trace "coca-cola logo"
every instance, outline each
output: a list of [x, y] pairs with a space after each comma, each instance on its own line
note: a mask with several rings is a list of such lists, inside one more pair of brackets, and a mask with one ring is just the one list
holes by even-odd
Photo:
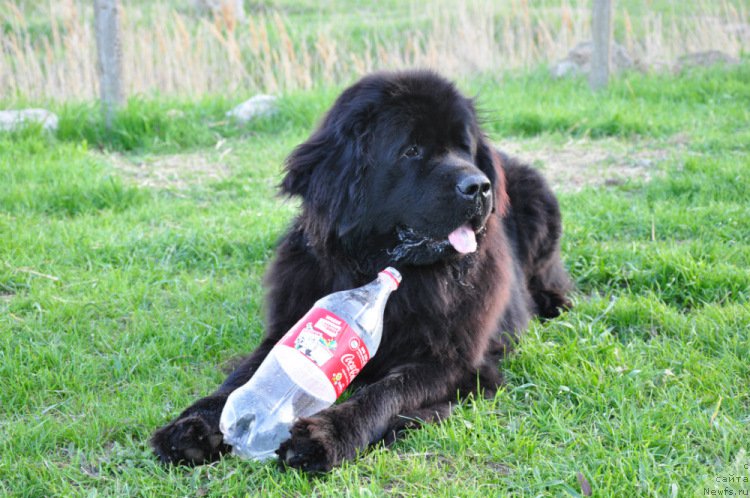
[[355, 360], [355, 356], [352, 354], [346, 354], [341, 357], [341, 361], [347, 369], [351, 377], [352, 377], [358, 374], [360, 370], [357, 367]]

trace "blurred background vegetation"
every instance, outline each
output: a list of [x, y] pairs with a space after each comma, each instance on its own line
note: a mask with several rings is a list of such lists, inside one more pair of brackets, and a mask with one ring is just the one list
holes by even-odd
[[[196, 8], [197, 0], [121, 1], [121, 23], [125, 94], [194, 95], [231, 92], [278, 92], [348, 82], [371, 70], [418, 66], [434, 68], [453, 78], [535, 67], [563, 58], [576, 43], [590, 39], [590, 0], [495, 1], [489, 0], [376, 1], [314, 0], [274, 0], [244, 3], [244, 16], [229, 8], [210, 10]], [[0, 2], [0, 99], [90, 100], [97, 95], [92, 2], [80, 0], [19, 0]], [[615, 40], [627, 50], [642, 71], [669, 71], [679, 54], [718, 49], [736, 58], [750, 45], [749, 6], [746, 0], [620, 0], [615, 4], [614, 27]]]

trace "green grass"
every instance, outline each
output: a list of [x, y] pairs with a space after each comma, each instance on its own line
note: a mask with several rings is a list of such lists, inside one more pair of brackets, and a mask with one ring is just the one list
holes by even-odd
[[[576, 308], [556, 321], [532, 326], [516, 353], [502, 367], [508, 385], [492, 400], [468, 401], [445, 424], [416, 431], [390, 449], [375, 449], [321, 478], [277, 470], [276, 466], [229, 459], [197, 469], [161, 467], [146, 446], [150, 433], [223, 379], [222, 364], [258, 343], [262, 330], [262, 274], [295, 206], [274, 196], [284, 156], [309, 132], [340, 88], [285, 96], [280, 114], [243, 128], [226, 121], [223, 113], [236, 99], [208, 97], [198, 102], [133, 99], [117, 118], [114, 133], [104, 134], [96, 107], [79, 104], [60, 105], [61, 129], [54, 138], [35, 130], [0, 136], [0, 433], [0, 496], [504, 496], [580, 496], [579, 472], [591, 485], [595, 496], [696, 496], [731, 472], [750, 446], [750, 178], [750, 65], [674, 76], [627, 76], [603, 94], [592, 96], [583, 81], [551, 81], [540, 72], [514, 77], [472, 79], [459, 86], [477, 97], [493, 140], [534, 135], [551, 143], [572, 139], [610, 137], [631, 145], [667, 148], [655, 180], [560, 194], [565, 226], [562, 254], [577, 284]], [[221, 141], [230, 174], [218, 181], [193, 183], [188, 189], [138, 187], [107, 158], [114, 152], [134, 161], [187, 151], [215, 158]]]

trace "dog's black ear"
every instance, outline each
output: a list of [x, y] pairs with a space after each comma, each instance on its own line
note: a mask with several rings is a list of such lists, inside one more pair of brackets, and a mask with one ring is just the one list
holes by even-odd
[[498, 211], [502, 216], [506, 211], [509, 203], [509, 199], [506, 188], [506, 181], [502, 161], [502, 156], [489, 142], [485, 137], [481, 137], [477, 148], [476, 163], [478, 168], [483, 171], [493, 185], [494, 197], [493, 211]]
[[376, 99], [361, 87], [361, 83], [344, 91], [334, 104], [315, 132], [292, 152], [285, 162], [286, 173], [281, 184], [281, 192], [287, 195], [301, 197], [305, 208], [312, 209], [321, 224], [320, 229], [341, 237], [354, 229], [364, 207], [363, 190], [364, 173], [369, 162], [367, 152], [370, 139], [368, 124], [374, 111]]
[[290, 196], [298, 196], [305, 198], [307, 194], [313, 172], [320, 165], [328, 161], [333, 151], [334, 140], [329, 130], [322, 126], [311, 135], [307, 141], [297, 146], [285, 161], [285, 169], [286, 173], [280, 185], [281, 192]]
[[[308, 201], [313, 201], [311, 195], [316, 188], [316, 183], [335, 180], [346, 174], [363, 167], [367, 148], [369, 124], [375, 109], [382, 98], [383, 86], [380, 75], [370, 75], [342, 92], [317, 129], [306, 142], [299, 145], [286, 160], [285, 166], [286, 174], [281, 184], [281, 192], [291, 196], [299, 196]], [[329, 192], [342, 184], [333, 183], [326, 186]]]

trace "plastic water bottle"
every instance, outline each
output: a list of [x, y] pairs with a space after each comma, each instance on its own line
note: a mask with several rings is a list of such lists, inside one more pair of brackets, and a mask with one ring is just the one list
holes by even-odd
[[302, 319], [293, 326], [273, 348], [248, 382], [230, 394], [221, 415], [220, 426], [225, 442], [233, 447], [234, 453], [242, 457], [260, 460], [271, 458], [282, 442], [289, 438], [291, 425], [298, 418], [312, 415], [333, 404], [378, 349], [382, 336], [384, 308], [391, 292], [397, 289], [401, 281], [401, 273], [390, 267], [380, 272], [377, 279], [362, 287], [330, 294], [318, 300]]

